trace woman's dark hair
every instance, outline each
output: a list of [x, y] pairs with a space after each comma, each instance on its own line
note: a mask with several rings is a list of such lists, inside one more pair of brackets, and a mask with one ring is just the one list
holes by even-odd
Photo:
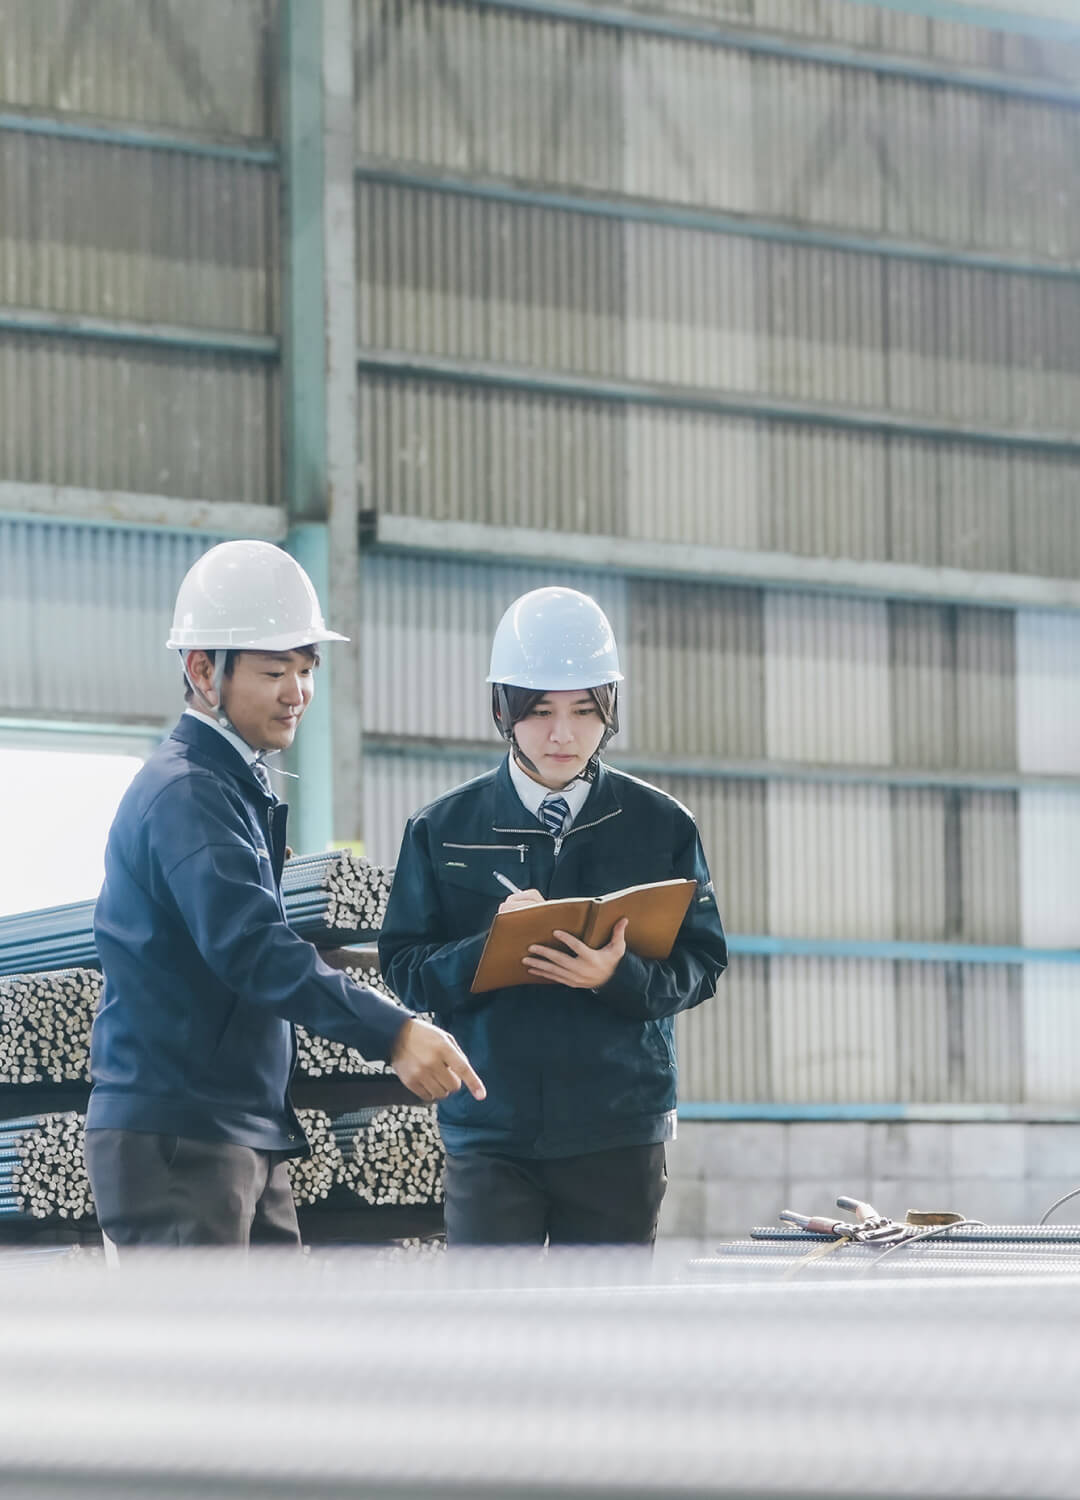
[[[546, 696], [546, 692], [512, 685], [505, 685], [503, 690], [512, 726], [526, 717], [540, 700]], [[589, 689], [605, 724], [610, 727], [612, 723], [616, 691], [615, 684], [603, 684]], [[497, 694], [496, 696], [496, 716], [498, 712]]]

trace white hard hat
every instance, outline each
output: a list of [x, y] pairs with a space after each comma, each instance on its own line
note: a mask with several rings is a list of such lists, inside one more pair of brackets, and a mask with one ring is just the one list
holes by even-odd
[[215, 545], [192, 566], [181, 583], [176, 600], [173, 623], [167, 646], [171, 649], [288, 651], [306, 645], [349, 639], [327, 628], [312, 581], [297, 561], [281, 548], [261, 540], [234, 540]]
[[503, 615], [493, 641], [488, 682], [546, 691], [586, 689], [622, 681], [615, 640], [609, 621], [600, 606], [588, 596], [573, 589], [553, 586], [534, 590], [518, 598]]

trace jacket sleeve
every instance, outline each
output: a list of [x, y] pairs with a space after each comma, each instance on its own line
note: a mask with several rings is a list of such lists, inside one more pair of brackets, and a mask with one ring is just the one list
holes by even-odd
[[695, 827], [691, 822], [689, 838], [674, 860], [673, 875], [694, 878], [699, 884], [671, 952], [666, 960], [645, 959], [627, 951], [610, 981], [596, 990], [597, 999], [628, 1019], [657, 1020], [694, 1007], [713, 995], [719, 978], [727, 965], [727, 945], [705, 856]]
[[260, 856], [242, 816], [213, 777], [193, 777], [157, 804], [153, 819], [151, 861], [161, 883], [157, 898], [173, 903], [202, 959], [218, 980], [249, 1004], [306, 1027], [310, 1031], [354, 1047], [369, 1059], [388, 1059], [400, 1030], [409, 1018], [400, 1007], [367, 987], [359, 986], [321, 961], [314, 946], [295, 933], [283, 919], [275, 894], [263, 884]]
[[469, 991], [486, 939], [486, 931], [457, 940], [446, 929], [424, 823], [413, 820], [406, 827], [378, 944], [381, 967], [390, 989], [413, 1011], [446, 1014], [470, 1001]]

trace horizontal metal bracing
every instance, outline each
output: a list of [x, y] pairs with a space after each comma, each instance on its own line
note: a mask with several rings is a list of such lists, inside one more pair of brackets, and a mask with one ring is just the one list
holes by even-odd
[[280, 343], [277, 338], [267, 335], [222, 331], [94, 317], [56, 314], [37, 309], [0, 307], [0, 333], [48, 335], [115, 343], [132, 344], [276, 362], [280, 354]]
[[609, 570], [631, 576], [690, 579], [768, 589], [979, 606], [984, 608], [1067, 611], [1080, 611], [1080, 585], [1070, 580], [972, 572], [961, 569], [812, 557], [737, 548], [718, 548], [605, 536], [576, 536], [570, 548], [563, 536], [526, 528], [379, 514], [367, 520], [369, 544], [384, 552], [556, 566], [565, 569]]
[[[775, 761], [731, 761], [718, 758], [677, 755], [658, 757], [619, 752], [615, 747], [604, 755], [612, 765], [639, 777], [674, 776], [706, 780], [775, 781], [840, 786], [872, 786], [914, 789], [931, 788], [960, 791], [1006, 792], [1028, 790], [1080, 795], [1080, 776], [1048, 776], [952, 769], [807, 764]], [[465, 757], [488, 757], [494, 764], [505, 755], [505, 747], [490, 742], [367, 734], [364, 743], [366, 755], [424, 760]]]
[[0, 510], [8, 520], [17, 518], [35, 521], [52, 520], [82, 525], [185, 534], [202, 533], [215, 540], [231, 537], [249, 537], [277, 542], [285, 539], [288, 528], [287, 512], [276, 506], [147, 495], [124, 491], [105, 491], [58, 485], [28, 484], [0, 479]]
[[856, 3], [869, 5], [876, 10], [885, 9], [940, 22], [949, 22], [1011, 32], [1018, 35], [1066, 42], [1080, 40], [1080, 17], [1072, 0], [1006, 0], [914, 0], [855, 0]]
[[175, 133], [164, 128], [72, 116], [13, 111], [9, 108], [0, 112], [0, 130], [49, 137], [67, 141], [150, 150], [276, 168], [280, 163], [280, 152], [274, 143], [221, 139], [194, 133]]
[[952, 67], [933, 61], [787, 37], [623, 8], [606, 2], [598, 5], [579, 0], [473, 0], [482, 9], [513, 12], [554, 21], [569, 22], [787, 60], [836, 67], [957, 88], [1063, 104], [1076, 103], [1080, 91], [1071, 86], [965, 67]]
[[1080, 278], [1080, 265], [1040, 257], [1010, 256], [1004, 254], [881, 235], [831, 230], [804, 224], [612, 194], [591, 194], [583, 190], [558, 190], [522, 184], [511, 179], [481, 177], [371, 159], [358, 162], [355, 169], [359, 181], [519, 206], [740, 237], [798, 246], [918, 261], [1001, 273], [1073, 280]]
[[732, 954], [756, 957], [781, 957], [858, 959], [929, 963], [955, 963], [997, 965], [1039, 964], [1050, 963], [1068, 965], [1080, 964], [1080, 948], [1033, 948], [1014, 946], [937, 942], [884, 941], [852, 941], [840, 939], [811, 939], [758, 934], [728, 934], [729, 949]]
[[810, 1103], [759, 1100], [743, 1102], [722, 1100], [695, 1099], [679, 1102], [679, 1120], [692, 1122], [767, 1121], [771, 1123], [865, 1121], [936, 1123], [999, 1123], [1080, 1124], [1080, 1110], [994, 1103], [916, 1103], [857, 1101]]
[[390, 374], [405, 378], [445, 381], [480, 388], [510, 390], [588, 400], [749, 417], [870, 433], [883, 433], [948, 442], [1018, 448], [1080, 456], [1080, 440], [1072, 434], [1013, 429], [993, 429], [969, 423], [940, 421], [888, 411], [835, 406], [746, 391], [713, 389], [600, 376], [587, 377], [551, 370], [366, 346], [357, 353], [360, 373]]

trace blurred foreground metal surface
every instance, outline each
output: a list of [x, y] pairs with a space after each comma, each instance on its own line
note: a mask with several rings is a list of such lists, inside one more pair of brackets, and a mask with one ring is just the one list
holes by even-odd
[[961, 1276], [925, 1281], [863, 1276], [827, 1284], [746, 1279], [694, 1282], [677, 1262], [598, 1254], [539, 1260], [535, 1255], [433, 1256], [406, 1263], [353, 1251], [249, 1260], [175, 1254], [106, 1271], [89, 1260], [0, 1268], [0, 1494], [26, 1496], [484, 1496], [1015, 1496], [1030, 1499], [1080, 1496], [1074, 1411], [1080, 1370], [1080, 1275], [1033, 1268], [1005, 1277]]

